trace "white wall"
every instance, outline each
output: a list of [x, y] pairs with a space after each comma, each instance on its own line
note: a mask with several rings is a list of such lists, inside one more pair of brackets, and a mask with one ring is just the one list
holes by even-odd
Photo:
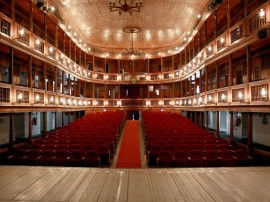
[[230, 123], [229, 119], [230, 117], [229, 112], [225, 112], [221, 111], [219, 114], [220, 132], [221, 131], [226, 132], [226, 134], [229, 134]]
[[[41, 120], [41, 113], [39, 112], [35, 113], [32, 113], [32, 136], [35, 136], [40, 134], [41, 132], [41, 125], [43, 125], [42, 122], [43, 124], [43, 120]], [[36, 119], [36, 121], [33, 120]]]
[[10, 115], [8, 114], [0, 114], [0, 132], [1, 130], [0, 135], [0, 145], [7, 144], [9, 143], [9, 139], [10, 123]]
[[50, 131], [55, 129], [55, 113], [53, 112], [46, 112], [47, 114], [47, 131]]
[[208, 115], [209, 119], [208, 125], [209, 129], [217, 130], [216, 129], [216, 112], [209, 111]]
[[57, 123], [57, 127], [62, 127], [62, 112], [58, 112], [56, 113]]
[[233, 116], [233, 129], [234, 137], [238, 138], [242, 138], [242, 113], [234, 113]]
[[266, 119], [268, 119], [268, 124], [264, 124], [262, 123], [263, 117], [259, 115], [261, 114], [255, 113], [254, 113], [252, 117], [252, 126], [253, 142], [255, 142], [263, 145], [270, 146], [270, 114], [264, 114]]
[[27, 138], [29, 135], [29, 131], [28, 133], [29, 129], [28, 125], [29, 121], [28, 123], [29, 118], [28, 113], [15, 113], [14, 116], [14, 138]]

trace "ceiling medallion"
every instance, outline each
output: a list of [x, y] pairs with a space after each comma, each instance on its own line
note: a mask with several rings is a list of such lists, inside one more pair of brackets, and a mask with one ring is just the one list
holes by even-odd
[[123, 31], [127, 33], [131, 34], [131, 48], [128, 48], [124, 49], [122, 54], [124, 55], [128, 55], [132, 57], [143, 55], [143, 54], [142, 50], [141, 50], [137, 48], [135, 50], [134, 45], [134, 34], [138, 33], [142, 30], [140, 28], [136, 27], [126, 27], [128, 28], [124, 28]]
[[135, 2], [132, 0], [118, 0], [118, 3], [115, 2], [115, 0], [109, 0], [109, 6], [110, 12], [115, 12], [116, 10], [119, 14], [119, 16], [121, 16], [123, 12], [128, 12], [131, 16], [132, 14], [132, 12], [140, 12], [142, 5], [142, 0], [136, 0]]

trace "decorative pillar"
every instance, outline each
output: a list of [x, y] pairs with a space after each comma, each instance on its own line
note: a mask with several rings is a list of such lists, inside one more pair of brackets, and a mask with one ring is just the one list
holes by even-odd
[[205, 111], [206, 113], [206, 120], [205, 121], [206, 125], [205, 128], [207, 132], [209, 128], [208, 129], [209, 119], [209, 111]]
[[219, 116], [219, 111], [216, 111], [216, 135], [219, 139], [220, 137], [220, 129]]
[[14, 78], [13, 80], [14, 70], [14, 48], [10, 48], [10, 69], [9, 80], [10, 84], [14, 84]]
[[13, 150], [14, 140], [14, 115], [12, 112], [10, 115], [10, 125], [9, 140], [9, 150], [11, 151]]
[[54, 112], [55, 120], [55, 128], [53, 129], [57, 129], [57, 112]]
[[70, 112], [68, 112], [68, 124], [70, 124], [71, 123], [70, 118]]
[[43, 138], [45, 138], [47, 134], [47, 112], [43, 112]]
[[252, 156], [253, 152], [253, 143], [252, 145], [253, 141], [252, 126], [252, 112], [249, 112], [248, 115], [248, 155], [251, 156]]
[[230, 135], [229, 144], [232, 144], [233, 143], [234, 133], [233, 118], [233, 112], [232, 111], [228, 112], [230, 113]]
[[232, 54], [229, 54], [229, 86], [232, 86], [233, 84], [233, 76], [232, 61]]
[[249, 45], [247, 46], [246, 47], [246, 54], [247, 68], [247, 83], [251, 82], [251, 62], [250, 49], [250, 45]]
[[202, 128], [203, 124], [203, 115], [202, 117], [203, 113], [201, 111], [200, 113], [200, 125]]
[[29, 114], [29, 133], [28, 142], [31, 143], [32, 143], [32, 112], [27, 113]]
[[65, 112], [62, 112], [62, 127], [66, 126], [65, 125]]

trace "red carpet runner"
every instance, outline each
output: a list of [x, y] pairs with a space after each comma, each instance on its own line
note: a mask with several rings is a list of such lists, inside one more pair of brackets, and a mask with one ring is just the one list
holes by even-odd
[[126, 122], [126, 126], [124, 130], [123, 137], [119, 153], [118, 158], [116, 165], [117, 168], [141, 168], [140, 152], [139, 137], [139, 121], [133, 120], [135, 121], [129, 120], [127, 121]]

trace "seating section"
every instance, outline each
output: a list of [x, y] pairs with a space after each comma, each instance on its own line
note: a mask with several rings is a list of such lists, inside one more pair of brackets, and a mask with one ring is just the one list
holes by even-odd
[[49, 132], [47, 137], [35, 139], [28, 149], [21, 149], [15, 150], [13, 154], [8, 157], [8, 163], [11, 164], [30, 165], [53, 166], [85, 166], [89, 167], [110, 166], [111, 158], [115, 151], [124, 123], [124, 111], [119, 111], [115, 112], [105, 112], [86, 115], [80, 119], [75, 120], [74, 122], [58, 130]]
[[246, 166], [252, 164], [252, 158], [248, 157], [245, 149], [234, 149], [232, 145], [230, 145], [226, 139], [221, 138], [217, 138], [213, 132], [208, 132], [188, 119], [180, 115], [175, 113], [156, 111], [143, 111], [142, 116], [143, 125], [145, 142], [149, 167], [198, 167], [237, 166]]

